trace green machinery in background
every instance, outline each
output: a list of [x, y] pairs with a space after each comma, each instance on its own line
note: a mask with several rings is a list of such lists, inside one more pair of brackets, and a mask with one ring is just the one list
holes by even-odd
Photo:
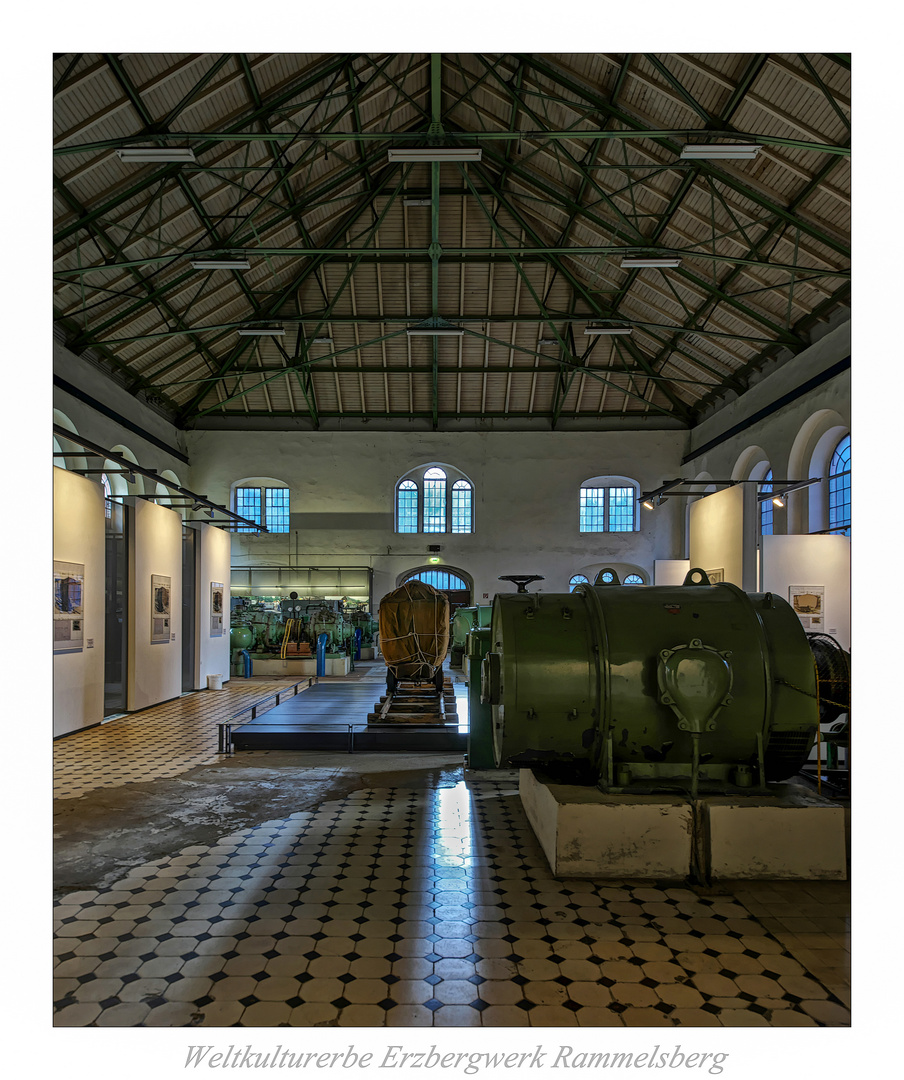
[[[468, 685], [468, 710], [469, 724], [467, 764], [470, 769], [496, 768], [493, 734], [493, 719], [491, 706], [481, 700], [481, 665], [491, 647], [492, 629], [488, 626], [472, 627], [467, 636], [464, 664]], [[491, 613], [493, 607], [487, 607]]]
[[490, 650], [481, 663], [482, 700], [491, 710], [496, 765], [545, 765], [596, 782], [603, 791], [642, 793], [689, 789], [691, 793], [763, 790], [768, 782], [784, 780], [798, 772], [809, 755], [819, 721], [815, 664], [805, 633], [791, 605], [772, 593], [747, 594], [729, 582], [711, 585], [704, 571], [694, 568], [681, 586], [579, 585], [571, 594], [499, 594], [494, 598]]
[[468, 607], [459, 607], [452, 616], [450, 634], [451, 647], [450, 652], [450, 667], [464, 667], [464, 660], [467, 649], [467, 637], [475, 627], [490, 627], [493, 609], [491, 605], [483, 605]]

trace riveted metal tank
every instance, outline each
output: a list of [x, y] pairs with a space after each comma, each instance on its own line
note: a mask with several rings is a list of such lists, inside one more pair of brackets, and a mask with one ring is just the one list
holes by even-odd
[[747, 594], [729, 582], [710, 585], [704, 571], [693, 569], [682, 586], [580, 585], [570, 594], [499, 594], [493, 602], [492, 647], [482, 663], [482, 699], [492, 707], [496, 764], [570, 763], [592, 773], [604, 791], [658, 791], [672, 788], [717, 791], [747, 789], [789, 777], [800, 769], [814, 740], [819, 717], [814, 660], [803, 629], [791, 606], [773, 593]]
[[317, 641], [320, 634], [326, 633], [329, 637], [328, 649], [337, 647], [344, 639], [346, 632], [342, 614], [324, 606], [310, 613], [307, 629], [312, 641]]

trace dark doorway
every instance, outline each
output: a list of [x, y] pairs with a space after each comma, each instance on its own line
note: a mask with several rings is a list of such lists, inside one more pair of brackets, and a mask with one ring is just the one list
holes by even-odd
[[198, 536], [196, 530], [183, 525], [182, 562], [182, 690], [186, 693], [195, 689], [195, 656], [196, 644], [195, 621], [197, 579], [196, 565]]
[[126, 702], [128, 587], [128, 547], [126, 537], [126, 526], [130, 508], [109, 499], [105, 501], [105, 598], [104, 717], [126, 712]]

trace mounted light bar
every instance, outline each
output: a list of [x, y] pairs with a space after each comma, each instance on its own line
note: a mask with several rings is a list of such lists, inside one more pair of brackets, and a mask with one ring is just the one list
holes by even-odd
[[196, 159], [193, 149], [186, 147], [137, 147], [135, 148], [120, 148], [116, 152], [122, 161], [137, 163], [147, 162], [156, 163], [195, 163]]
[[643, 507], [649, 510], [654, 510], [654, 504], [651, 499], [645, 499], [642, 503]]
[[198, 270], [215, 270], [222, 269], [245, 270], [250, 269], [250, 263], [246, 260], [239, 259], [231, 260], [224, 259], [220, 260], [214, 259], [200, 259], [191, 261], [192, 268]]
[[624, 335], [632, 333], [632, 327], [587, 327], [584, 332], [585, 335]]
[[407, 207], [423, 207], [432, 205], [432, 199], [428, 197], [424, 198], [405, 198], [403, 201], [403, 205]]
[[482, 160], [482, 149], [477, 147], [470, 148], [438, 147], [434, 148], [410, 148], [388, 149], [388, 163], [403, 162], [474, 162]]
[[275, 328], [246, 328], [238, 328], [238, 334], [242, 336], [281, 336], [285, 334], [285, 329], [281, 327]]
[[334, 340], [330, 337], [324, 336], [319, 336], [308, 339], [307, 345], [319, 344], [322, 345], [332, 345]]
[[538, 341], [538, 347], [551, 346], [556, 346], [561, 343], [556, 339], [544, 338]]
[[681, 258], [676, 256], [664, 256], [660, 257], [654, 256], [627, 256], [622, 258], [620, 264], [621, 268], [633, 268], [658, 267], [662, 268], [679, 266], [681, 262]]
[[761, 148], [759, 144], [713, 144], [699, 143], [684, 145], [680, 154], [680, 159], [689, 160], [721, 159], [728, 160], [751, 160], [756, 158]]
[[464, 330], [450, 327], [413, 327], [405, 329], [408, 336], [464, 336]]

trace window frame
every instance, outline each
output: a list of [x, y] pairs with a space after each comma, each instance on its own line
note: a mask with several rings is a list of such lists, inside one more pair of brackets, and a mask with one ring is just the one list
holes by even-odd
[[[233, 512], [247, 519], [255, 521], [270, 534], [288, 534], [291, 530], [291, 498], [289, 485], [281, 483], [249, 483], [240, 480], [232, 486], [231, 508]], [[286, 492], [285, 501], [284, 528], [281, 520], [276, 528], [268, 522], [268, 493], [273, 491]], [[240, 508], [240, 492], [256, 490], [258, 504], [260, 508], [260, 519], [256, 518], [253, 512]], [[259, 530], [243, 524], [236, 523], [234, 532], [244, 535], [255, 535]], [[282, 518], [282, 507], [270, 508], [270, 514]]]
[[[616, 475], [598, 475], [583, 481], [579, 490], [578, 517], [578, 530], [580, 535], [589, 535], [603, 533], [614, 534], [636, 532], [640, 530], [640, 523], [638, 506], [639, 488], [638, 482], [629, 477]], [[623, 490], [631, 491], [631, 525], [627, 528], [613, 528], [613, 509], [611, 505], [611, 492]], [[585, 519], [584, 511], [586, 503], [581, 493], [586, 490], [604, 491], [602, 510], [603, 528], [584, 527]]]
[[[401, 535], [454, 536], [473, 535], [476, 530], [474, 484], [469, 477], [456, 467], [441, 462], [429, 462], [410, 470], [400, 477], [394, 488], [394, 532]], [[410, 525], [412, 516], [411, 507], [402, 507], [400, 496], [403, 491], [412, 492], [409, 484], [414, 486], [414, 510], [415, 528], [403, 527]], [[441, 512], [429, 513], [428, 501], [434, 508], [441, 504]], [[441, 492], [427, 487], [443, 484]], [[461, 527], [464, 515], [467, 515], [467, 528]], [[429, 476], [434, 470], [443, 476]], [[441, 519], [443, 528], [436, 527]]]
[[[851, 436], [849, 431], [837, 441], [830, 455], [827, 473], [828, 507], [828, 528], [830, 533], [851, 536]], [[845, 464], [845, 457], [838, 452], [844, 443], [848, 443], [845, 449], [847, 467], [843, 469], [835, 468], [837, 458], [839, 464]], [[838, 511], [846, 508], [847, 514], [838, 515]], [[841, 520], [833, 522], [834, 516], [840, 516]], [[841, 496], [839, 500], [835, 500], [836, 494]]]
[[[759, 531], [761, 536], [774, 535], [774, 505], [771, 498], [759, 500]], [[758, 485], [758, 494], [772, 494], [774, 489], [773, 484], [774, 474], [771, 464]]]

